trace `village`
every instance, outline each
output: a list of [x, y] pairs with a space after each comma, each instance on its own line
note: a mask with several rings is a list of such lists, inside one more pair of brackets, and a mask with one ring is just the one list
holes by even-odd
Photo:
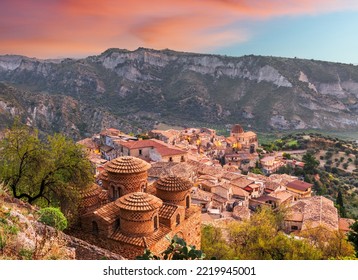
[[[166, 236], [178, 235], [188, 242], [200, 248], [201, 224], [209, 224], [221, 220], [247, 220], [256, 210], [265, 205], [275, 209], [283, 206], [289, 209], [289, 214], [284, 218], [285, 233], [297, 233], [307, 228], [322, 226], [330, 230], [338, 230], [347, 233], [353, 220], [341, 218], [333, 202], [322, 196], [316, 196], [312, 190], [313, 184], [304, 182], [302, 178], [284, 174], [275, 173], [281, 166], [289, 166], [293, 168], [304, 168], [304, 162], [285, 158], [283, 152], [269, 153], [260, 149], [256, 132], [244, 130], [238, 123], [231, 127], [229, 137], [217, 135], [215, 130], [206, 128], [188, 128], [181, 130], [151, 130], [144, 139], [125, 134], [114, 128], [105, 129], [98, 134], [77, 142], [86, 149], [96, 183], [83, 191], [78, 236], [122, 255], [127, 258], [134, 258], [146, 248], [158, 253], [164, 250], [167, 243]], [[251, 172], [258, 167], [261, 174]]]

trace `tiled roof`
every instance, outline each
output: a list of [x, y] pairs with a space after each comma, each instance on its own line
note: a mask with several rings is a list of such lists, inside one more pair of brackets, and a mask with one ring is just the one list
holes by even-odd
[[108, 180], [108, 175], [107, 171], [104, 171], [100, 173], [98, 177], [99, 180]]
[[156, 184], [157, 189], [158, 189], [166, 191], [184, 191], [188, 190], [192, 187], [192, 183], [184, 178], [178, 177], [174, 175], [169, 175], [171, 176], [166, 176], [159, 179]]
[[209, 192], [207, 192], [197, 188], [198, 189], [193, 190], [191, 194], [191, 198], [194, 199], [203, 201], [208, 202], [210, 202], [212, 199], [213, 194]]
[[247, 179], [243, 177], [242, 178], [236, 179], [231, 181], [231, 184], [235, 185], [241, 188], [244, 188], [249, 185], [255, 182], [252, 180]]
[[311, 184], [298, 180], [294, 180], [296, 181], [289, 182], [287, 185], [288, 188], [293, 189], [300, 191], [306, 191], [314, 185], [312, 184]]
[[112, 234], [111, 239], [121, 242], [137, 246], [145, 248], [155, 244], [156, 243], [171, 231], [170, 229], [165, 226], [161, 224], [160, 223], [159, 229], [149, 236], [145, 237], [140, 237], [128, 236], [122, 233], [119, 229]]
[[107, 172], [125, 174], [139, 173], [142, 172], [147, 171], [151, 166], [150, 164], [138, 158], [127, 156], [123, 156], [125, 157], [119, 157], [115, 159], [114, 159], [107, 164], [106, 163], [105, 169]]
[[224, 203], [227, 202], [227, 199], [220, 196], [216, 194], [213, 194], [213, 200], [220, 203]]
[[96, 184], [93, 183], [80, 191], [80, 196], [83, 200], [83, 198], [87, 198], [93, 196], [99, 196], [102, 190], [102, 188]]
[[244, 133], [244, 131], [242, 127], [240, 126], [242, 125], [236, 124], [232, 127], [231, 132], [234, 133]]
[[111, 202], [94, 211], [94, 214], [101, 218], [107, 222], [109, 223], [113, 223], [119, 216], [119, 212], [120, 210], [115, 203], [116, 202]]
[[235, 186], [233, 186], [232, 191], [233, 191], [233, 195], [241, 196], [244, 197], [248, 197], [249, 195], [249, 193], [243, 189], [239, 187]]
[[321, 225], [333, 230], [338, 230], [338, 212], [334, 205], [333, 201], [321, 196], [316, 196], [312, 197], [299, 200], [291, 204], [290, 212], [292, 216], [288, 218], [289, 220], [297, 214], [301, 214], [303, 222], [302, 230], [315, 227]]
[[177, 205], [164, 203], [160, 208], [159, 211], [159, 217], [165, 218], [166, 219], [170, 219], [173, 215], [177, 209], [178, 207]]
[[96, 149], [97, 147], [96, 143], [94, 142], [93, 141], [91, 138], [87, 138], [83, 139], [77, 142], [77, 144], [78, 144], [90, 149]]
[[116, 200], [115, 203], [119, 208], [128, 210], [137, 211], [149, 211], [154, 210], [162, 206], [163, 203], [162, 200], [154, 196], [147, 193], [139, 192], [135, 192], [123, 196]]
[[243, 176], [237, 173], [231, 172], [223, 172], [222, 177], [223, 179], [232, 180], [238, 179], [242, 177], [243, 177]]
[[291, 199], [292, 201], [293, 196], [292, 194], [286, 191], [280, 191], [276, 192], [270, 193], [270, 196], [278, 198], [281, 202], [283, 202], [289, 199]]
[[354, 220], [352, 219], [343, 218], [339, 218], [339, 229], [346, 232], [351, 230], [350, 227], [354, 222]]
[[145, 139], [147, 140], [132, 141], [126, 142], [124, 141], [120, 142], [121, 145], [126, 147], [132, 150], [133, 149], [139, 149], [151, 147], [156, 148], [157, 152], [163, 156], [175, 155], [184, 154], [187, 152], [177, 148], [175, 148], [161, 141], [154, 139]]

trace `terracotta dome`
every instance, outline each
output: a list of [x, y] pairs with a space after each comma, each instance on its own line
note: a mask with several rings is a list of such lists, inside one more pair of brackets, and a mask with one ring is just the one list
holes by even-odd
[[183, 178], [175, 176], [176, 175], [172, 175], [164, 177], [163, 177], [158, 180], [156, 185], [157, 189], [170, 192], [178, 192], [185, 191], [189, 190], [192, 186], [191, 182]]
[[98, 196], [102, 191], [101, 187], [96, 184], [92, 184], [81, 190], [80, 191], [80, 196], [82, 199], [85, 198], [94, 196]]
[[147, 193], [139, 192], [134, 192], [136, 193], [131, 193], [123, 196], [116, 200], [115, 204], [120, 208], [123, 209], [130, 211], [152, 211], [161, 207], [163, 203], [162, 200], [154, 196]]
[[125, 156], [123, 157], [119, 157], [111, 161], [105, 166], [105, 170], [108, 172], [112, 173], [127, 174], [139, 173], [147, 171], [151, 166], [150, 164], [138, 158], [133, 157], [129, 156]]
[[232, 127], [231, 132], [234, 133], [244, 133], [244, 131], [242, 127], [240, 126], [242, 125], [236, 124]]

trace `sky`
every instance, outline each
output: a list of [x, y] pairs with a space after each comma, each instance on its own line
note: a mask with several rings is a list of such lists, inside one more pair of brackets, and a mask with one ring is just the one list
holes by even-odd
[[109, 48], [117, 48], [134, 50], [140, 47], [159, 49], [169, 49], [181, 51], [239, 56], [252, 54], [313, 59], [358, 64], [358, 1], [354, 0], [192, 0], [131, 0], [127, 1], [117, 0], [0, 0], [0, 54], [18, 54], [40, 58], [84, 57], [101, 53]]

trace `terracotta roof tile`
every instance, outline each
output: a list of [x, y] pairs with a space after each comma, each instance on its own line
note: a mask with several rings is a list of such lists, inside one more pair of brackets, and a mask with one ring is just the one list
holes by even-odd
[[191, 194], [191, 198], [193, 199], [209, 202], [213, 199], [212, 198], [213, 194], [209, 192], [207, 192], [197, 188], [198, 189], [193, 190]]
[[249, 185], [255, 182], [252, 180], [247, 179], [243, 177], [242, 178], [236, 179], [231, 181], [231, 184], [235, 185], [241, 188], [244, 188]]
[[118, 218], [120, 209], [119, 208], [115, 203], [116, 202], [111, 202], [94, 211], [94, 214], [106, 221], [106, 222], [111, 223], [112, 223]]
[[[162, 224], [160, 224], [159, 229], [149, 236], [145, 237], [140, 237], [128, 236], [122, 233], [119, 229], [112, 234], [111, 239], [125, 243], [145, 248], [152, 245], [156, 243], [171, 231], [170, 229]], [[169, 246], [169, 241], [168, 244]]]
[[289, 182], [287, 185], [287, 187], [293, 189], [301, 191], [306, 191], [314, 185], [312, 184], [311, 184], [298, 180], [294, 180], [296, 181]]
[[161, 207], [163, 203], [162, 200], [154, 196], [147, 193], [139, 192], [133, 192], [135, 193], [130, 193], [121, 197], [115, 201], [116, 206], [122, 209], [124, 209], [134, 211], [151, 211]]
[[163, 190], [166, 191], [173, 191], [171, 192], [184, 191], [189, 190], [192, 186], [191, 182], [183, 178], [178, 177], [174, 175], [169, 175], [171, 176], [166, 176], [159, 179], [156, 184], [157, 189]]
[[164, 203], [159, 210], [159, 217], [167, 219], [170, 219], [178, 208], [178, 206], [176, 205]]
[[88, 186], [80, 191], [80, 196], [83, 200], [83, 198], [87, 198], [93, 196], [97, 196], [102, 192], [102, 188], [96, 184], [92, 184]]
[[106, 164], [105, 169], [108, 172], [115, 173], [128, 174], [144, 172], [148, 170], [151, 166], [150, 164], [138, 158], [127, 156], [123, 156], [125, 157], [119, 157], [113, 160]]

